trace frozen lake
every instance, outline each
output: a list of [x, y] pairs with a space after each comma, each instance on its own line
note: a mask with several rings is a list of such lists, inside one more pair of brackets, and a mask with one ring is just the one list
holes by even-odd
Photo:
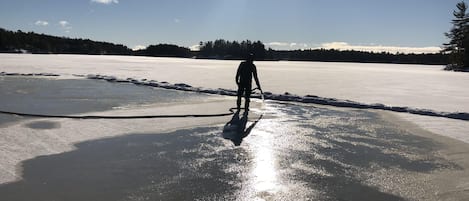
[[[366, 103], [381, 103], [386, 105], [403, 106], [431, 109], [438, 111], [454, 112], [458, 111], [469, 112], [469, 94], [466, 89], [469, 85], [469, 74], [442, 71], [443, 66], [389, 64], [333, 63], [319, 62], [263, 61], [256, 61], [263, 90], [275, 93], [281, 93], [288, 92], [299, 95], [305, 95], [309, 94], [318, 96], [345, 99]], [[38, 55], [0, 54], [0, 71], [24, 73], [38, 73], [42, 72], [55, 73], [63, 75], [82, 74], [100, 74], [111, 75], [123, 78], [152, 79], [174, 83], [184, 82], [193, 86], [234, 89], [235, 87], [234, 76], [240, 61], [206, 60], [125, 56], [54, 55]]]
[[[462, 142], [427, 132], [387, 112], [296, 103], [254, 100], [249, 113], [207, 118], [113, 119], [85, 119], [37, 118], [0, 114], [0, 200], [101, 200], [327, 200], [466, 200], [469, 196], [469, 145]], [[0, 109], [45, 114], [95, 114], [106, 115], [200, 114], [225, 112], [235, 101], [234, 97], [162, 89], [128, 83], [108, 82], [101, 80], [74, 79], [22, 76], [0, 76]], [[238, 130], [226, 125], [238, 125]]]
[[[256, 61], [263, 90], [275, 93], [288, 92], [299, 95], [310, 95], [351, 100], [366, 103], [380, 103], [392, 106], [404, 106], [428, 109], [444, 112], [469, 112], [469, 94], [466, 90], [469, 86], [469, 73], [462, 73], [442, 71], [443, 66], [384, 64], [341, 63], [274, 61]], [[195, 86], [214, 88], [236, 89], [234, 78], [239, 61], [209, 60], [123, 56], [56, 55], [40, 55], [0, 54], [0, 71], [23, 73], [39, 73], [44, 72], [70, 76], [74, 74], [98, 74], [111, 75], [120, 78], [152, 79], [174, 83], [185, 83]], [[468, 142], [469, 138], [465, 135], [469, 129], [469, 122], [404, 114], [398, 114], [404, 118], [413, 121], [422, 127], [434, 132]]]

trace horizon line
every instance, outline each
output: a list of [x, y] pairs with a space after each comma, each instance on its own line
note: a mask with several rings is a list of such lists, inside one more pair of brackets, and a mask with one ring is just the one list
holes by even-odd
[[[276, 41], [264, 43], [262, 40], [256, 40], [244, 39], [243, 41], [247, 40], [254, 41], [260, 41], [265, 45], [266, 50], [271, 49], [275, 51], [293, 51], [316, 50], [322, 50], [355, 51], [361, 52], [376, 53], [382, 53], [382, 52], [394, 54], [436, 54], [440, 53], [443, 48], [435, 46], [418, 47], [404, 46], [380, 45], [373, 44], [365, 45], [354, 45], [347, 42], [339, 41], [329, 42], [325, 42], [318, 45], [314, 44], [290, 42], [278, 42]], [[116, 42], [112, 42], [101, 40], [97, 40], [89, 38], [76, 37], [53, 35], [45, 33], [41, 33], [33, 31], [24, 31], [20, 29], [16, 30], [17, 31], [10, 30], [0, 27], [0, 29], [3, 29], [7, 31], [16, 32], [20, 31], [24, 33], [30, 33], [41, 34], [56, 37], [72, 39], [93, 40], [91, 41], [109, 43], [117, 45], [122, 45], [133, 51], [136, 51], [144, 49], [151, 45], [156, 45], [163, 44], [174, 45], [182, 47], [187, 48], [191, 51], [198, 51], [200, 45], [198, 44], [190, 46], [168, 43], [164, 42], [155, 44], [145, 45], [136, 45], [132, 47], [123, 43]], [[230, 40], [220, 39], [227, 41], [239, 41], [237, 40]], [[208, 40], [211, 41], [220, 40], [219, 38], [214, 40]]]

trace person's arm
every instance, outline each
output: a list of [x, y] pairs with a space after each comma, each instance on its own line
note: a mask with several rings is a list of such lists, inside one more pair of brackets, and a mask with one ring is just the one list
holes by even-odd
[[236, 84], [239, 85], [240, 83], [240, 71], [242, 63], [241, 63], [238, 68], [237, 71], [235, 79]]
[[255, 65], [253, 63], [253, 73], [254, 79], [258, 88], [262, 91], [259, 81], [257, 73], [257, 69]]

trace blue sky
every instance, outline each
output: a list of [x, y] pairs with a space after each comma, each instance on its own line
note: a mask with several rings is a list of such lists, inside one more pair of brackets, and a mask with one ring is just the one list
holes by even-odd
[[451, 26], [452, 13], [458, 0], [282, 0], [120, 0], [0, 0], [0, 27], [11, 30], [31, 31], [55, 35], [89, 39], [124, 44], [131, 48], [160, 43], [170, 43], [188, 47], [195, 47], [199, 42], [221, 38], [229, 40], [260, 40], [274, 49], [291, 49], [328, 48], [370, 50], [375, 51], [426, 52], [437, 51], [441, 44], [447, 41], [443, 33], [449, 30]]

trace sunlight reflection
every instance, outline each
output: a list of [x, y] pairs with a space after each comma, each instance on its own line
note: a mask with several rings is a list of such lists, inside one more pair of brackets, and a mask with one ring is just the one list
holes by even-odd
[[[278, 121], [274, 121], [271, 119], [262, 119], [252, 132], [247, 141], [249, 149], [252, 155], [252, 168], [249, 174], [247, 189], [243, 189], [245, 193], [249, 192], [250, 195], [248, 200], [270, 200], [278, 196], [281, 190], [280, 174], [278, 171], [278, 161], [275, 147], [276, 141], [274, 128], [279, 128]], [[277, 113], [274, 108], [270, 108], [266, 111]]]
[[276, 159], [274, 155], [273, 150], [272, 135], [264, 131], [260, 131], [256, 132], [258, 139], [255, 144], [253, 148], [254, 156], [254, 167], [252, 173], [253, 183], [256, 193], [261, 193], [265, 192], [270, 194], [278, 191], [277, 171], [275, 166], [276, 164]]

